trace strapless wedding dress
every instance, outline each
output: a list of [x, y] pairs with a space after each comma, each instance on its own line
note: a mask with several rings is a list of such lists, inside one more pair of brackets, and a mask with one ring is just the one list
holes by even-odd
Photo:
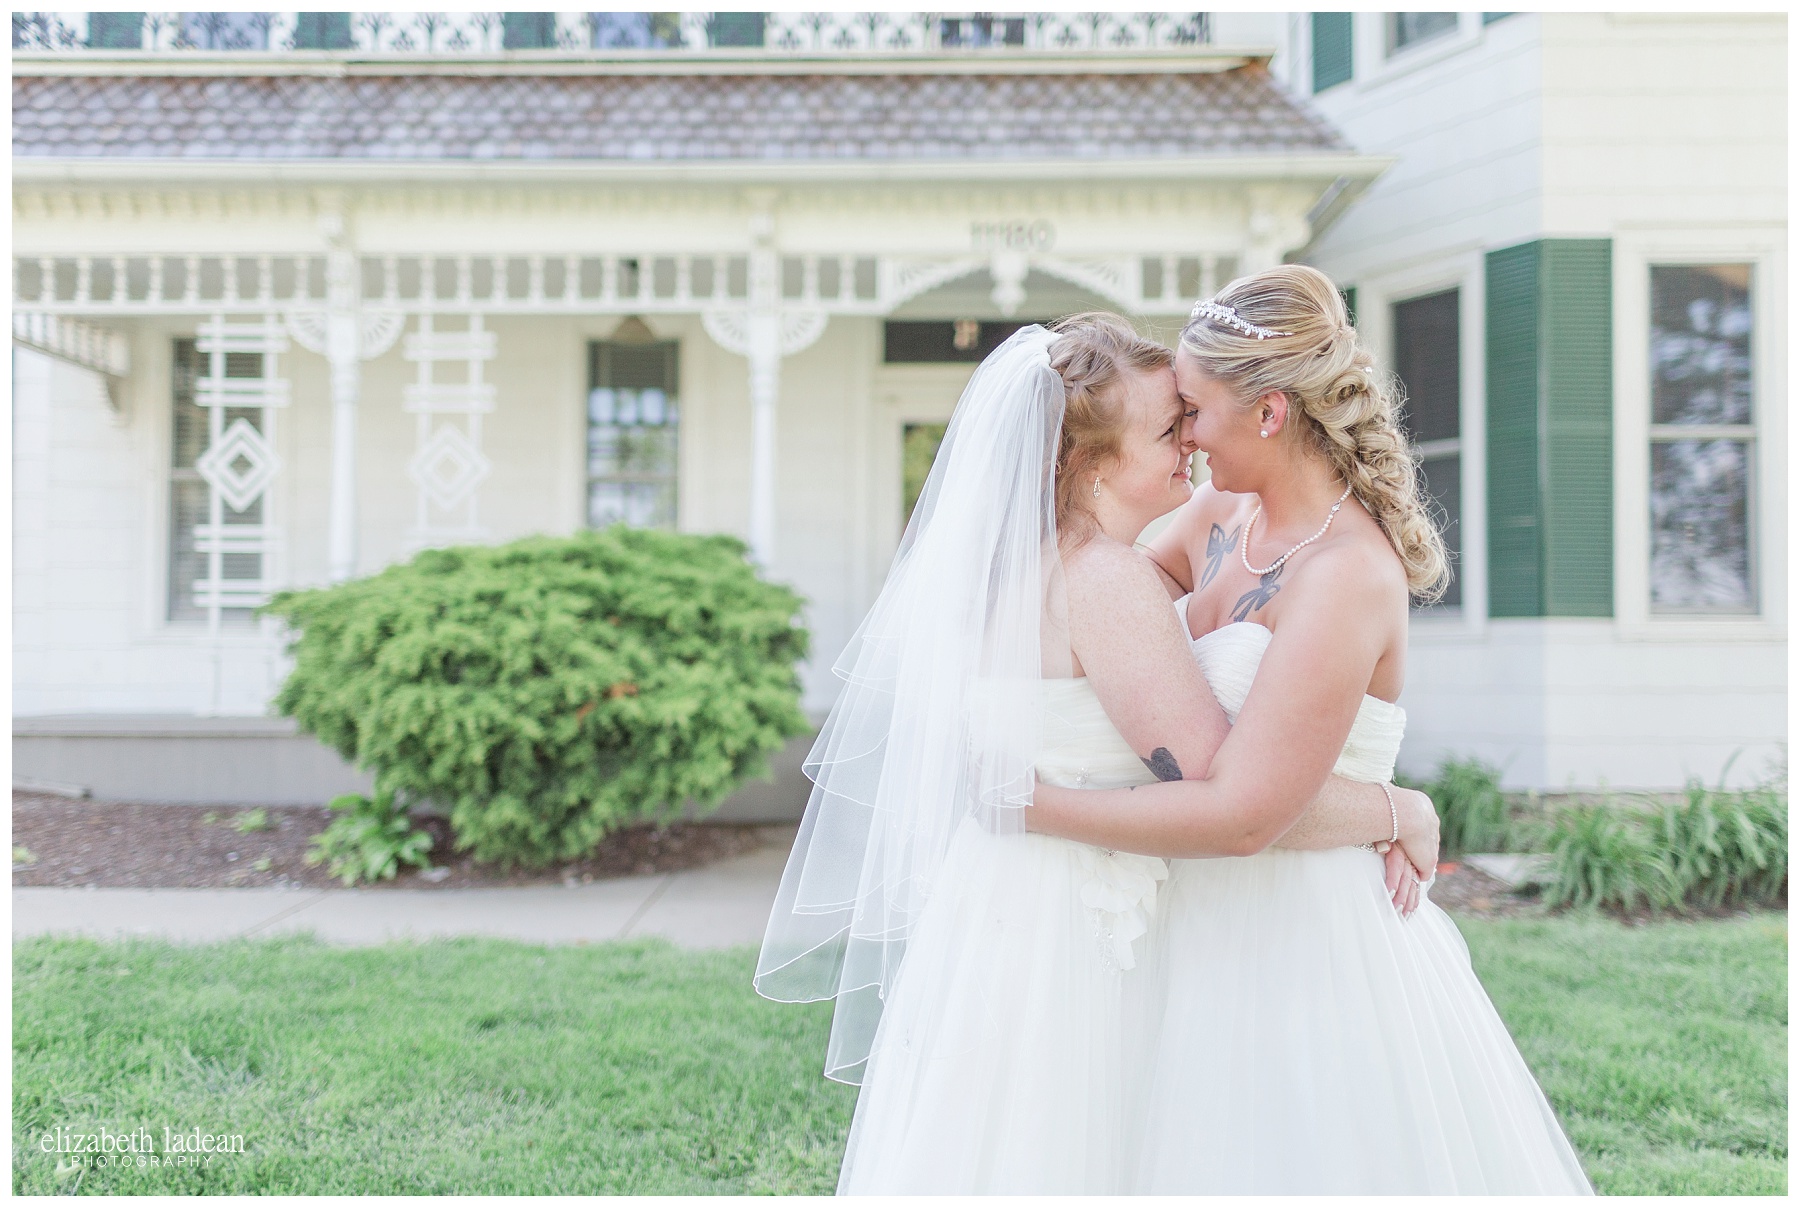
[[[886, 1002], [867, 1065], [840, 1175], [839, 1193], [1117, 1193], [1132, 1178], [1124, 1112], [1128, 1073], [1144, 1061], [1142, 1030], [1125, 1027], [1125, 991], [1143, 949], [1166, 862], [1036, 834], [992, 835], [970, 820], [956, 834]], [[1105, 715], [1086, 678], [1042, 681], [1045, 733], [1036, 775], [1047, 784], [1110, 789], [1154, 780]]]
[[[1270, 849], [1254, 857], [1174, 861], [1144, 970], [1153, 1050], [1133, 1131], [1140, 1136], [1135, 1189], [1153, 1193], [1347, 1194], [1592, 1194], [1576, 1155], [1474, 972], [1462, 937], [1444, 911], [1427, 901], [1403, 921], [1385, 892], [1381, 858], [1362, 849], [1310, 852]], [[1193, 652], [1227, 715], [1235, 722], [1272, 635], [1266, 627], [1242, 621], [1193, 640]], [[1334, 772], [1370, 783], [1391, 779], [1406, 716], [1399, 706], [1365, 696]]]

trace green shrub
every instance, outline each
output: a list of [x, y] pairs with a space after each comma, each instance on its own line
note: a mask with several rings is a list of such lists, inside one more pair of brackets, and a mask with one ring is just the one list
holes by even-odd
[[799, 596], [758, 578], [734, 538], [615, 528], [563, 538], [533, 537], [502, 546], [431, 550], [368, 578], [313, 591], [281, 593], [265, 609], [300, 631], [291, 646], [296, 665], [276, 698], [277, 708], [357, 765], [373, 771], [378, 788], [406, 805], [432, 800], [448, 811], [456, 846], [483, 860], [537, 866], [586, 854], [610, 831], [631, 821], [672, 817], [691, 799], [713, 806], [745, 779], [766, 769], [767, 755], [809, 728], [800, 706], [796, 666], [809, 642], [798, 622]]
[[1666, 853], [1687, 900], [1711, 908], [1741, 903], [1767, 904], [1784, 896], [1787, 877], [1787, 803], [1778, 783], [1773, 781], [1745, 790], [1706, 789], [1697, 779], [1688, 781], [1685, 802], [1666, 806], [1650, 820], [1651, 841]]
[[1689, 782], [1683, 802], [1628, 809], [1612, 802], [1572, 807], [1561, 812], [1550, 826], [1549, 844], [1555, 873], [1545, 895], [1554, 904], [1630, 909], [1775, 903], [1785, 897], [1787, 877], [1787, 797], [1781, 780], [1773, 779], [1747, 790], [1706, 789], [1697, 779]]
[[1446, 856], [1507, 850], [1512, 834], [1508, 804], [1499, 787], [1501, 770], [1474, 757], [1465, 759], [1446, 759], [1440, 766], [1434, 779], [1423, 787], [1439, 810], [1441, 846]]
[[328, 873], [341, 879], [347, 887], [361, 881], [395, 878], [402, 862], [419, 867], [427, 866], [432, 840], [428, 832], [415, 829], [406, 814], [398, 809], [391, 793], [378, 792], [374, 799], [360, 794], [346, 794], [330, 801], [328, 808], [341, 814], [313, 838], [305, 859], [309, 865], [328, 863]]
[[1654, 844], [1642, 818], [1610, 801], [1572, 806], [1561, 811], [1551, 825], [1547, 842], [1554, 872], [1544, 894], [1551, 905], [1595, 906], [1629, 910], [1642, 906], [1653, 908], [1674, 906], [1680, 899], [1680, 888], [1667, 855]]

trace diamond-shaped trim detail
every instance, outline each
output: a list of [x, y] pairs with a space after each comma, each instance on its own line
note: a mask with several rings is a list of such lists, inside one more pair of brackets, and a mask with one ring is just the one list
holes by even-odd
[[280, 459], [258, 430], [243, 418], [238, 418], [226, 428], [218, 441], [209, 447], [196, 461], [196, 469], [205, 480], [234, 511], [242, 511], [266, 491], [281, 467]]
[[439, 507], [448, 509], [463, 504], [491, 471], [491, 464], [460, 428], [447, 425], [438, 429], [408, 463], [408, 473]]

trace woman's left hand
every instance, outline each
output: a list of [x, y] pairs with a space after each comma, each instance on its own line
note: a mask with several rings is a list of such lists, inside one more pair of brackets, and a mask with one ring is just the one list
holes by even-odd
[[1391, 900], [1403, 917], [1409, 917], [1417, 909], [1422, 893], [1420, 880], [1403, 846], [1382, 841], [1373, 845], [1384, 860], [1384, 883]]

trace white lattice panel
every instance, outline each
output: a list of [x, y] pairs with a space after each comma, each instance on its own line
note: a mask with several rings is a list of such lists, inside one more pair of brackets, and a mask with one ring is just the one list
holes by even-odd
[[[248, 322], [234, 322], [218, 313], [199, 325], [195, 344], [205, 370], [195, 381], [195, 402], [207, 412], [208, 443], [194, 465], [208, 489], [208, 521], [194, 527], [194, 548], [206, 558], [206, 576], [193, 583], [195, 604], [208, 609], [209, 624], [218, 627], [221, 609], [253, 607], [265, 603], [281, 578], [276, 563], [282, 547], [281, 529], [272, 516], [271, 488], [280, 473], [281, 461], [276, 451], [276, 417], [290, 402], [291, 387], [281, 371], [280, 358], [289, 348], [286, 327], [278, 316], [268, 313]], [[234, 354], [254, 354], [260, 358], [256, 376], [227, 376], [228, 358]], [[258, 523], [227, 523], [227, 510], [240, 514], [260, 503], [262, 512]], [[243, 555], [256, 556], [258, 573], [248, 577], [240, 572]], [[241, 414], [226, 422], [226, 409], [258, 412], [255, 423]], [[226, 557], [233, 557], [230, 576]]]
[[[493, 410], [497, 398], [494, 386], [485, 380], [485, 366], [497, 353], [496, 334], [485, 328], [483, 315], [474, 313], [462, 329], [438, 330], [432, 314], [420, 314], [416, 328], [402, 339], [403, 356], [416, 365], [416, 380], [403, 388], [403, 409], [416, 415], [416, 450], [406, 469], [418, 491], [416, 521], [405, 542], [409, 549], [485, 540], [487, 534], [478, 517], [478, 490], [493, 468], [481, 447], [482, 417]], [[462, 381], [438, 381], [439, 366], [455, 366]]]

